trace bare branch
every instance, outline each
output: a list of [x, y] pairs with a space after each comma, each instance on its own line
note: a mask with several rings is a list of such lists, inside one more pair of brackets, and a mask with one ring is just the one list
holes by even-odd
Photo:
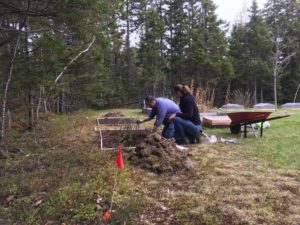
[[[32, 1], [28, 0], [26, 9], [21, 8], [13, 3], [12, 2], [9, 4], [2, 1], [0, 1], [0, 7], [1, 7], [5, 10], [6, 14], [13, 14], [24, 15], [26, 18], [27, 16], [34, 17], [47, 17], [55, 15], [55, 12], [50, 11], [48, 5], [49, 4], [43, 5], [41, 5], [45, 7], [41, 7], [30, 10], [31, 2]], [[23, 22], [26, 23], [26, 21]]]
[[76, 60], [84, 53], [88, 51], [95, 41], [96, 37], [94, 35], [93, 38], [91, 42], [89, 44], [87, 48], [82, 51], [75, 57], [64, 67], [62, 72], [57, 76], [54, 82], [56, 84], [60, 78], [61, 78], [63, 74], [70, 65]]
[[283, 65], [287, 64], [290, 60], [292, 57], [296, 55], [296, 52], [294, 52], [284, 58], [281, 62], [280, 64]]
[[28, 30], [23, 30], [15, 29], [0, 27], [0, 31], [1, 30], [8, 32], [23, 33], [36, 33], [48, 31], [51, 29], [44, 29]]
[[295, 93], [293, 101], [295, 103], [299, 89], [300, 89], [300, 82]]
[[274, 72], [277, 74], [278, 78], [282, 77], [283, 73], [282, 75], [281, 73], [288, 65], [292, 57], [296, 55], [296, 52], [294, 52], [292, 53], [284, 58], [284, 59], [280, 61], [277, 59], [275, 64], [274, 67]]

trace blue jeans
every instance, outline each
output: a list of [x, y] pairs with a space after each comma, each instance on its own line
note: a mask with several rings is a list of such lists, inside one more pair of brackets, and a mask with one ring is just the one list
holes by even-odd
[[196, 136], [200, 134], [201, 131], [202, 133], [202, 126], [200, 125], [196, 125], [192, 122], [179, 117], [175, 117], [173, 121], [175, 130], [174, 136], [175, 140], [182, 140], [186, 138], [187, 138], [190, 140], [194, 140]]
[[174, 130], [174, 125], [173, 121], [171, 121], [165, 120], [163, 123], [164, 127], [162, 132], [162, 136], [166, 138], [173, 138], [174, 136], [175, 128]]

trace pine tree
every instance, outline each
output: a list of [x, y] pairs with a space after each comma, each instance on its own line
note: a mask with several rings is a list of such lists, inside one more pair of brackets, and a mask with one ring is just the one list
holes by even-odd
[[177, 82], [182, 83], [184, 75], [185, 53], [185, 49], [188, 43], [188, 36], [187, 31], [188, 23], [188, 18], [184, 10], [184, 5], [185, 1], [181, 0], [170, 0], [168, 3], [167, 22], [168, 32], [167, 41], [169, 48], [169, 53], [168, 51], [170, 65], [169, 82], [173, 87]]
[[164, 22], [161, 18], [159, 10], [152, 4], [144, 4], [142, 16], [140, 19], [140, 23], [143, 29], [140, 42], [138, 53], [139, 80], [139, 83], [145, 90], [143, 94], [159, 95], [162, 93], [157, 93], [162, 82], [164, 78], [164, 75], [162, 61], [162, 49], [164, 49], [164, 44], [161, 39], [165, 32], [164, 27]]
[[269, 55], [271, 54], [271, 50], [272, 46], [270, 45], [269, 38], [270, 40], [269, 30], [262, 17], [258, 9], [257, 2], [254, 0], [251, 7], [250, 12], [250, 21], [246, 25], [246, 32], [248, 52], [248, 61], [247, 65], [249, 65], [249, 71], [250, 79], [252, 80], [251, 84], [253, 84], [253, 88], [249, 89], [253, 92], [255, 103], [257, 102], [257, 97], [258, 89], [260, 89], [261, 97], [261, 101], [263, 101], [263, 89], [269, 85], [267, 84], [271, 82], [268, 78], [268, 74], [270, 70], [270, 64]]

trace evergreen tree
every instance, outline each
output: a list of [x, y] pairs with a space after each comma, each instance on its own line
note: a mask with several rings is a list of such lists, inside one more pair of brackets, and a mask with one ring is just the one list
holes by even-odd
[[[188, 48], [188, 54], [186, 62], [188, 66], [187, 71], [195, 80], [198, 86], [206, 87], [209, 86], [215, 88], [217, 96], [221, 96], [226, 87], [224, 80], [229, 80], [233, 74], [233, 68], [227, 52], [228, 43], [225, 37], [225, 31], [222, 31], [220, 26], [224, 23], [216, 18], [215, 11], [216, 8], [212, 1], [206, 0], [204, 1], [198, 1], [194, 3], [198, 7], [196, 11], [192, 11], [196, 20], [192, 20], [191, 23], [189, 32], [190, 38], [190, 48]], [[221, 101], [220, 99], [216, 99], [217, 101]]]
[[[92, 90], [86, 86], [92, 86], [99, 83], [95, 82], [103, 73], [97, 72], [103, 70], [102, 57], [99, 51], [93, 50], [99, 50], [106, 45], [104, 33], [106, 28], [105, 24], [109, 22], [105, 17], [105, 13], [109, 14], [111, 10], [108, 4], [113, 4], [113, 2], [101, 2], [80, 0], [75, 4], [71, 1], [56, 2], [22, 1], [17, 5], [12, 1], [0, 2], [1, 14], [0, 58], [3, 63], [1, 70], [4, 79], [0, 82], [5, 83], [9, 59], [5, 64], [4, 58], [12, 58], [12, 53], [11, 48], [15, 45], [16, 37], [20, 37], [20, 44], [18, 48], [18, 56], [14, 66], [12, 81], [9, 90], [8, 105], [14, 112], [17, 108], [21, 108], [24, 101], [27, 109], [23, 116], [28, 122], [29, 129], [32, 127], [38, 118], [38, 111], [42, 109], [46, 111], [51, 110], [55, 112], [63, 112], [76, 109], [88, 104], [86, 99], [91, 99], [95, 97], [95, 93], [85, 92], [85, 90]], [[64, 75], [57, 84], [53, 83], [57, 76], [64, 68], [91, 40], [93, 36], [97, 37], [97, 48], [93, 49], [87, 54], [85, 54], [86, 58], [82, 57], [68, 67]], [[43, 99], [44, 107], [40, 106]], [[80, 93], [91, 94], [87, 96]], [[93, 59], [93, 63], [88, 62]]]
[[144, 8], [143, 18], [143, 23], [141, 23], [143, 30], [141, 37], [138, 53], [138, 57], [139, 77], [139, 82], [140, 86], [144, 88], [144, 94], [150, 94], [155, 96], [158, 95], [162, 94], [156, 92], [160, 89], [160, 85], [164, 77], [163, 66], [161, 60], [162, 49], [164, 49], [164, 44], [161, 40], [161, 38], [164, 34], [164, 21], [160, 19], [160, 14], [156, 7], [153, 7], [153, 4], [145, 4], [143, 10]]
[[260, 101], [263, 101], [263, 97], [264, 89], [268, 90], [269, 85], [267, 84], [271, 83], [268, 75], [270, 72], [270, 63], [269, 56], [271, 53], [271, 46], [269, 41], [270, 37], [268, 28], [262, 18], [258, 9], [257, 2], [254, 0], [251, 7], [250, 14], [250, 21], [246, 25], [246, 33], [248, 52], [248, 68], [250, 79], [249, 81], [252, 80], [253, 88], [249, 88], [254, 94], [255, 103], [258, 101], [257, 94], [260, 93]]
[[185, 73], [184, 69], [185, 59], [185, 49], [188, 44], [188, 35], [187, 31], [188, 25], [188, 18], [184, 10], [185, 1], [181, 0], [170, 0], [168, 3], [167, 21], [168, 31], [167, 42], [169, 47], [169, 51], [168, 51], [170, 67], [169, 80], [170, 85], [173, 86], [177, 83], [182, 83]]

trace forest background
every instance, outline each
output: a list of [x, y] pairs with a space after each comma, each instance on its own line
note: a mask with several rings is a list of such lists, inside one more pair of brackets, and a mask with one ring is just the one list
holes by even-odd
[[[0, 68], [2, 123], [2, 140], [6, 128], [11, 121], [30, 129], [38, 122], [41, 112], [64, 113], [86, 108], [104, 108], [128, 105], [132, 103], [139, 104], [146, 95], [171, 97], [171, 87], [178, 83], [188, 84], [207, 93], [205, 98], [210, 98], [213, 106], [218, 107], [227, 102], [237, 103], [239, 99], [248, 98], [249, 106], [261, 102], [281, 103], [299, 101], [298, 91], [300, 82], [300, 0], [268, 0], [260, 11], [255, 0], [251, 4], [248, 22], [238, 22], [229, 29], [229, 24], [215, 16], [216, 6], [212, 0], [118, 0], [70, 0], [60, 1], [38, 0], [0, 0]], [[133, 43], [134, 39], [140, 40]]]

